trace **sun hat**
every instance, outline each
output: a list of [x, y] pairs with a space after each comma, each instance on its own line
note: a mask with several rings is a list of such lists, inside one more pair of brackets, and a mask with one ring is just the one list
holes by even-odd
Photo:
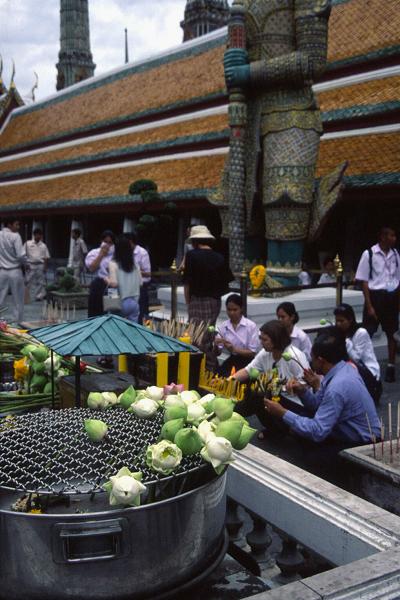
[[208, 228], [204, 225], [196, 225], [192, 227], [191, 227], [189, 239], [212, 239], [214, 240], [215, 238], [211, 233]]

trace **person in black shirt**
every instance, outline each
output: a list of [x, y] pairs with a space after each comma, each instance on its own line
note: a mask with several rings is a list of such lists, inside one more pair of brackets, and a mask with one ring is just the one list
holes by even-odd
[[189, 322], [207, 322], [214, 325], [221, 309], [221, 296], [229, 291], [229, 282], [233, 280], [233, 275], [225, 263], [224, 257], [219, 253], [213, 250], [211, 246], [215, 239], [206, 226], [202, 225], [196, 225], [191, 228], [189, 240], [193, 246], [193, 250], [187, 251], [183, 278], [185, 294], [185, 299], [188, 309]]

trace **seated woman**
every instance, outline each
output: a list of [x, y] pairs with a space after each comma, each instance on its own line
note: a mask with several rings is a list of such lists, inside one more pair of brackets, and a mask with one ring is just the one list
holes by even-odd
[[237, 370], [246, 366], [260, 348], [259, 337], [259, 327], [252, 321], [243, 316], [242, 305], [242, 298], [237, 294], [230, 294], [226, 300], [226, 311], [229, 318], [217, 327], [217, 334], [215, 340], [216, 351], [219, 355], [224, 348], [228, 351], [229, 356], [220, 366], [217, 370], [218, 374], [225, 376], [230, 375], [233, 367]]
[[295, 308], [295, 305], [291, 302], [282, 302], [277, 308], [276, 312], [278, 320], [285, 325], [290, 336], [292, 345], [302, 351], [308, 360], [310, 360], [311, 354], [311, 349], [312, 345], [309, 336], [300, 328], [296, 324], [299, 320], [299, 316]]
[[375, 355], [371, 339], [366, 329], [357, 323], [353, 308], [349, 304], [343, 303], [334, 309], [335, 321], [336, 326], [344, 335], [346, 339], [346, 347], [349, 358], [355, 363], [367, 388], [375, 402], [379, 402], [382, 389], [380, 367]]
[[130, 242], [125, 236], [119, 236], [116, 241], [113, 259], [109, 264], [109, 277], [105, 280], [109, 287], [118, 288], [121, 304], [122, 315], [126, 318], [137, 323], [139, 315], [139, 302], [140, 288], [142, 280], [140, 271], [134, 261], [132, 249]]
[[[264, 373], [277, 369], [280, 380], [289, 380], [293, 378], [303, 381], [304, 370], [308, 371], [310, 367], [307, 359], [303, 352], [291, 344], [291, 340], [286, 327], [280, 321], [274, 320], [266, 323], [260, 328], [260, 340], [263, 348], [247, 366], [236, 373], [233, 378], [241, 382], [247, 382], [250, 378], [250, 373], [252, 368]], [[264, 426], [271, 426], [271, 420], [265, 410], [263, 397], [258, 397], [254, 394], [236, 405], [236, 411], [244, 416], [256, 415]], [[300, 399], [294, 394], [285, 393], [285, 397], [281, 401], [282, 405], [289, 409], [294, 404], [302, 406]], [[259, 436], [260, 440], [266, 435], [262, 431]], [[285, 360], [290, 355], [293, 359]]]

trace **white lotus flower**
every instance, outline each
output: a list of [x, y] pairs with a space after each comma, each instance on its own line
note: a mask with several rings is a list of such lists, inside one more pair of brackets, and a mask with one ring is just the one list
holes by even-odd
[[190, 403], [196, 402], [200, 399], [200, 395], [196, 391], [192, 390], [188, 391], [184, 391], [180, 393], [180, 396], [185, 403], [187, 405], [192, 404]]
[[203, 406], [205, 407], [207, 406], [209, 402], [213, 401], [215, 397], [215, 394], [211, 393], [208, 393], [200, 398], [198, 402]]
[[102, 396], [106, 404], [106, 407], [111, 406], [118, 404], [118, 399], [117, 395], [113, 392], [102, 392]]
[[200, 452], [204, 460], [211, 463], [217, 473], [221, 474], [225, 466], [233, 462], [233, 458], [232, 453], [233, 451], [231, 443], [226, 439], [222, 437], [210, 436], [207, 440], [205, 445]]
[[159, 407], [156, 401], [155, 401], [150, 398], [142, 398], [131, 405], [129, 411], [134, 413], [137, 417], [142, 418], [150, 418], [155, 415]]
[[186, 419], [188, 423], [193, 424], [198, 424], [207, 417], [206, 409], [199, 403], [195, 402], [187, 405], [187, 417]]
[[[54, 354], [53, 357], [53, 368], [54, 372], [58, 371], [60, 369], [61, 361], [61, 357], [58, 355]], [[45, 371], [49, 376], [51, 373], [51, 356], [50, 356], [44, 361]]]
[[107, 404], [106, 400], [103, 398], [103, 394], [99, 392], [90, 392], [87, 399], [87, 404], [90, 409], [95, 410], [102, 410], [106, 408]]
[[165, 399], [164, 403], [164, 407], [167, 408], [173, 406], [184, 406], [185, 404], [180, 395], [173, 394], [169, 394]]
[[215, 424], [214, 424], [207, 420], [203, 420], [199, 425], [197, 429], [198, 433], [203, 441], [206, 443], [209, 437], [211, 436], [215, 436], [215, 431], [216, 427]]
[[139, 506], [140, 502], [140, 495], [147, 489], [141, 482], [142, 476], [142, 472], [133, 473], [126, 467], [122, 467], [117, 475], [110, 477], [110, 481], [106, 483], [103, 487], [109, 494], [110, 505]]
[[167, 440], [162, 440], [161, 442], [148, 446], [146, 453], [146, 463], [152, 469], [165, 475], [171, 474], [179, 465], [182, 459], [182, 452], [177, 445]]
[[147, 396], [153, 400], [157, 402], [161, 401], [162, 400], [164, 395], [164, 391], [163, 387], [152, 386], [148, 386], [145, 391]]

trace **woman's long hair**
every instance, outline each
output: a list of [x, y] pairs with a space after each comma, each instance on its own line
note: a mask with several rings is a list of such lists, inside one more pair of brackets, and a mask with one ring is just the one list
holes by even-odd
[[357, 323], [353, 307], [347, 303], [343, 303], [339, 305], [334, 309], [334, 316], [339, 315], [343, 317], [350, 322], [350, 327], [348, 331], [349, 338], [354, 336], [355, 332], [362, 326]]
[[133, 255], [133, 250], [130, 241], [124, 236], [122, 235], [117, 237], [115, 244], [114, 256], [114, 260], [123, 271], [129, 273], [134, 270], [135, 266]]

